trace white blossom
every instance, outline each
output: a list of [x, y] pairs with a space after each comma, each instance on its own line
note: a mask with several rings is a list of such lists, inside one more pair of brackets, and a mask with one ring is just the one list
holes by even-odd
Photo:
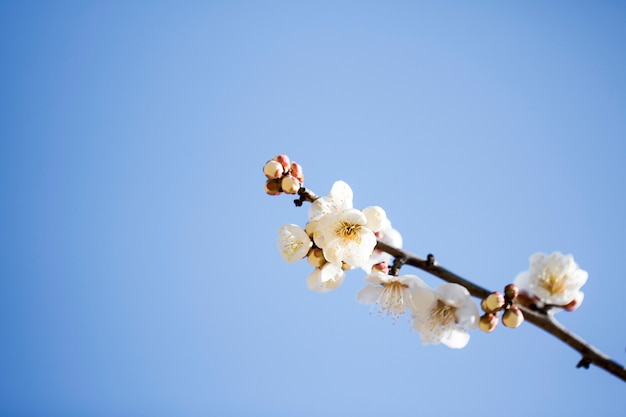
[[584, 295], [579, 289], [586, 283], [589, 273], [579, 268], [572, 255], [564, 255], [557, 251], [549, 255], [542, 253], [535, 253], [530, 258], [530, 269], [519, 273], [515, 279], [515, 283], [521, 291], [538, 301], [540, 305], [546, 304], [564, 306], [573, 302], [578, 306], [582, 303]]
[[421, 287], [427, 287], [425, 283], [418, 277], [414, 275], [393, 276], [379, 272], [373, 272], [364, 279], [372, 284], [367, 285], [358, 292], [356, 296], [357, 301], [363, 304], [378, 304], [378, 310], [379, 314], [393, 315], [395, 320], [400, 315], [405, 313], [407, 309], [413, 311], [419, 303], [429, 305], [432, 303], [431, 293], [423, 292], [416, 293], [416, 290]]
[[318, 220], [325, 215], [332, 213], [337, 213], [347, 209], [353, 209], [353, 192], [349, 185], [343, 181], [338, 181], [334, 183], [328, 196], [317, 198], [311, 205], [309, 212], [309, 216], [310, 220]]
[[347, 209], [340, 212], [327, 214], [320, 219], [315, 231], [314, 240], [316, 245], [323, 249], [324, 257], [331, 263], [340, 264], [344, 262], [353, 267], [359, 267], [366, 263], [373, 251], [376, 244], [376, 238], [373, 232], [365, 226], [367, 220], [365, 216], [361, 211], [354, 209]]
[[468, 342], [470, 337], [466, 329], [477, 329], [479, 318], [479, 312], [476, 304], [472, 301], [468, 290], [463, 286], [452, 283], [443, 283], [434, 291], [427, 287], [421, 287], [416, 290], [416, 296], [427, 298], [424, 293], [430, 294], [432, 301], [429, 305], [420, 304], [416, 306], [413, 325], [415, 330], [421, 334], [421, 341], [425, 344], [437, 344], [442, 343], [451, 348], [464, 348]]
[[287, 224], [280, 227], [278, 231], [279, 237], [277, 243], [279, 251], [284, 260], [291, 263], [294, 263], [304, 258], [307, 254], [313, 244], [305, 230], [294, 224]]
[[[402, 248], [402, 236], [397, 230], [393, 228], [391, 223], [383, 209], [377, 206], [372, 206], [364, 209], [363, 212], [366, 216], [367, 220], [366, 226], [375, 233], [377, 240], [397, 248]], [[373, 266], [382, 262], [388, 262], [392, 259], [392, 255], [382, 251], [374, 250], [367, 262], [360, 267], [367, 273], [371, 272]]]
[[311, 290], [320, 293], [325, 293], [338, 288], [343, 282], [345, 274], [341, 266], [331, 263], [327, 263], [320, 268], [316, 268], [307, 278], [307, 287]]

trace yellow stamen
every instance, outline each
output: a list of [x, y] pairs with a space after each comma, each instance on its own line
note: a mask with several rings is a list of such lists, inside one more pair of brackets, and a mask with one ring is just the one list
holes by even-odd
[[447, 327], [458, 322], [455, 315], [456, 307], [451, 306], [447, 304], [440, 300], [437, 300], [437, 304], [435, 308], [431, 311], [429, 317], [431, 325], [431, 330], [437, 327]]
[[361, 225], [352, 223], [345, 220], [341, 220], [335, 230], [335, 235], [345, 240], [353, 240], [360, 244], [360, 235]]
[[546, 290], [552, 296], [564, 293], [565, 287], [567, 280], [567, 275], [556, 275], [553, 271], [548, 271], [544, 268], [543, 272], [539, 278], [539, 282], [538, 285]]

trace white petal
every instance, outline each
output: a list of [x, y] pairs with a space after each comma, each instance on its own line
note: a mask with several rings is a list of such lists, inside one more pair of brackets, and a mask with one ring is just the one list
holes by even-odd
[[351, 209], [353, 196], [352, 191], [348, 184], [342, 181], [335, 182], [328, 196], [319, 198], [313, 202], [309, 210], [309, 218], [312, 220], [316, 220], [327, 214], [339, 212], [346, 209]]
[[479, 315], [479, 311], [477, 306], [470, 298], [467, 303], [462, 306], [457, 308], [455, 315], [457, 319], [460, 326], [465, 327], [472, 329], [476, 329], [478, 327]]
[[373, 304], [377, 302], [383, 290], [383, 287], [376, 286], [368, 284], [359, 291], [356, 296], [357, 301], [362, 304]]
[[377, 271], [367, 275], [364, 279], [369, 282], [376, 285], [381, 285], [384, 283], [388, 282], [390, 278], [390, 276], [381, 272]]
[[333, 185], [329, 193], [329, 197], [333, 200], [339, 210], [343, 210], [345, 209], [352, 208], [353, 192], [350, 186], [346, 182], [342, 181], [336, 181]]
[[332, 239], [330, 242], [326, 241], [323, 248], [323, 252], [324, 256], [330, 263], [339, 264], [344, 261], [345, 255], [345, 247], [342, 243], [340, 239]]
[[470, 297], [469, 291], [464, 287], [458, 284], [452, 283], [445, 283], [440, 285], [436, 288], [437, 298], [439, 299], [448, 305], [455, 307], [460, 307], [464, 305]]
[[422, 316], [429, 313], [433, 305], [436, 301], [436, 296], [435, 291], [426, 286], [421, 288], [421, 286], [411, 290], [411, 297], [413, 304], [412, 310], [418, 315]]
[[340, 266], [330, 264], [326, 264], [321, 269], [317, 268], [311, 273], [307, 279], [307, 287], [311, 290], [320, 293], [326, 293], [339, 287], [342, 283], [344, 279], [344, 273]]
[[343, 257], [343, 261], [355, 267], [359, 267], [365, 264], [369, 259], [376, 245], [376, 239], [374, 233], [366, 229], [362, 229], [359, 234], [360, 238], [360, 242], [350, 242], [344, 246], [345, 249]]
[[307, 278], [307, 286], [309, 290], [320, 292], [324, 292], [319, 290], [322, 288], [321, 282], [322, 284], [321, 277], [321, 270], [320, 268], [316, 268]]
[[403, 242], [400, 232], [393, 228], [383, 229], [383, 236], [381, 240], [385, 243], [391, 246], [398, 248], [402, 248]]
[[321, 279], [324, 286], [330, 290], [337, 289], [343, 282], [345, 275], [342, 267], [334, 264], [328, 263], [322, 267], [322, 275]]
[[361, 210], [353, 209], [347, 209], [340, 212], [340, 217], [338, 217], [343, 221], [358, 225], [363, 225], [363, 226], [367, 223], [367, 219]]
[[426, 283], [417, 276], [415, 275], [403, 275], [398, 277], [398, 280], [402, 283], [408, 285], [410, 289], [418, 288], [419, 287], [426, 288], [428, 287]]
[[305, 257], [312, 246], [312, 243], [306, 232], [298, 226], [293, 224], [288, 224], [280, 227], [278, 231], [279, 237], [277, 243], [280, 253], [284, 260], [291, 263], [297, 262]]
[[581, 269], [578, 269], [570, 275], [568, 276], [568, 280], [567, 285], [577, 289], [579, 289], [587, 282], [588, 278], [588, 274], [586, 271]]
[[373, 266], [382, 262], [390, 263], [392, 256], [385, 252], [374, 250], [371, 255], [365, 263], [360, 266], [367, 273], [371, 273]]
[[449, 331], [444, 333], [441, 338], [441, 342], [451, 348], [459, 349], [465, 347], [469, 341], [470, 337], [466, 330], [458, 328], [454, 328]]
[[386, 212], [381, 207], [377, 206], [370, 206], [362, 210], [367, 220], [366, 227], [375, 232], [381, 230], [387, 219]]

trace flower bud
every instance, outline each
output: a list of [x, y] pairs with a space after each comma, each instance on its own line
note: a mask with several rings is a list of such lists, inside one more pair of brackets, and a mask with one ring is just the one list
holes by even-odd
[[481, 306], [485, 312], [489, 313], [496, 311], [500, 309], [505, 305], [504, 295], [497, 291], [490, 294], [481, 302]]
[[522, 323], [524, 321], [524, 317], [522, 312], [516, 305], [511, 305], [510, 308], [505, 311], [502, 318], [502, 322], [506, 327], [515, 328], [519, 327]]
[[284, 192], [288, 194], [296, 194], [300, 188], [300, 181], [296, 178], [291, 175], [285, 175], [281, 180], [281, 187]]
[[341, 266], [342, 270], [350, 270], [355, 269], [355, 267], [346, 263], [342, 261], [342, 265]]
[[263, 166], [263, 171], [267, 178], [272, 179], [276, 179], [281, 177], [285, 171], [284, 168], [280, 162], [274, 160], [270, 160]]
[[516, 303], [529, 308], [535, 308], [537, 305], [537, 299], [526, 292], [524, 291], [520, 291], [517, 296], [516, 299]]
[[309, 252], [307, 256], [307, 260], [309, 264], [313, 266], [313, 267], [320, 268], [325, 264], [327, 263], [327, 261], [324, 256], [323, 254], [323, 250], [319, 248], [312, 248]]
[[514, 301], [517, 297], [519, 293], [519, 291], [518, 287], [514, 284], [509, 284], [505, 286], [504, 291], [506, 298], [510, 301]]
[[584, 293], [579, 291], [576, 296], [574, 300], [571, 301], [563, 307], [566, 311], [570, 312], [576, 310], [581, 304], [584, 298]]
[[485, 332], [489, 333], [493, 331], [497, 327], [498, 323], [498, 318], [497, 314], [491, 313], [486, 313], [480, 317], [479, 324], [479, 329]]
[[314, 238], [313, 237], [318, 225], [318, 221], [317, 220], [313, 220], [306, 223], [305, 228], [306, 233], [307, 233], [310, 238]]
[[281, 183], [279, 179], [268, 179], [265, 183], [265, 190], [267, 194], [272, 195], [277, 195], [281, 194], [282, 190], [281, 187]]
[[384, 261], [373, 265], [371, 271], [372, 272], [381, 272], [385, 274], [388, 274], [389, 272], [389, 267], [387, 263], [387, 262]]
[[274, 160], [280, 163], [283, 167], [285, 171], [288, 171], [290, 168], [290, 164], [291, 166], [290, 160], [288, 156], [284, 154], [280, 154], [275, 157]]
[[298, 179], [301, 183], [304, 182], [304, 177], [302, 167], [297, 163], [292, 161], [291, 166], [291, 174]]

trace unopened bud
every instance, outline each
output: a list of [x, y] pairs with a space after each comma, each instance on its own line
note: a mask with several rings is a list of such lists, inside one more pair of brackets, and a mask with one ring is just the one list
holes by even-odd
[[517, 296], [516, 299], [516, 303], [520, 304], [521, 305], [532, 309], [532, 308], [536, 307], [537, 303], [537, 299], [526, 292], [524, 291], [520, 291]]
[[519, 327], [524, 321], [524, 317], [522, 312], [516, 305], [511, 305], [510, 308], [505, 311], [502, 318], [502, 322], [506, 327], [515, 328]]
[[270, 160], [263, 166], [263, 171], [267, 178], [272, 179], [276, 179], [281, 177], [285, 171], [284, 168], [280, 162], [274, 160]]
[[342, 261], [342, 266], [341, 264], [342, 270], [351, 270], [355, 268], [355, 267], [346, 263]]
[[506, 298], [510, 301], [514, 301], [517, 297], [519, 293], [519, 291], [518, 287], [514, 284], [509, 284], [505, 286], [504, 291]]
[[371, 272], [381, 272], [385, 274], [388, 274], [389, 272], [389, 267], [387, 263], [387, 262], [384, 261], [373, 265], [372, 268]]
[[319, 248], [312, 248], [309, 252], [307, 258], [308, 263], [314, 267], [319, 268], [321, 268], [324, 264], [328, 263], [327, 262], [323, 254], [323, 250]]
[[566, 311], [570, 312], [575, 310], [580, 306], [582, 302], [584, 297], [584, 293], [579, 291], [577, 294], [575, 299], [571, 301], [563, 307]]
[[305, 227], [305, 231], [310, 238], [312, 238], [313, 237], [318, 225], [318, 221], [317, 220], [313, 220], [306, 223]]
[[500, 309], [504, 306], [505, 302], [503, 294], [499, 292], [493, 292], [487, 296], [481, 303], [481, 307], [482, 307], [484, 311], [488, 313], [496, 311]]
[[295, 177], [301, 182], [304, 182], [304, 178], [303, 171], [301, 165], [295, 162], [291, 162], [291, 174]]
[[281, 180], [281, 187], [284, 192], [288, 194], [296, 194], [300, 188], [301, 185], [299, 180], [291, 175], [285, 175]]
[[279, 179], [268, 179], [265, 183], [265, 190], [267, 194], [272, 195], [277, 195], [281, 194], [282, 189], [281, 188], [281, 183]]
[[493, 331], [497, 327], [498, 323], [498, 318], [497, 314], [491, 313], [486, 313], [480, 317], [479, 322], [479, 329], [485, 332], [489, 333]]
[[284, 154], [280, 154], [275, 157], [274, 160], [280, 163], [283, 167], [285, 171], [288, 171], [290, 168], [290, 164], [291, 166], [290, 160], [288, 156]]

